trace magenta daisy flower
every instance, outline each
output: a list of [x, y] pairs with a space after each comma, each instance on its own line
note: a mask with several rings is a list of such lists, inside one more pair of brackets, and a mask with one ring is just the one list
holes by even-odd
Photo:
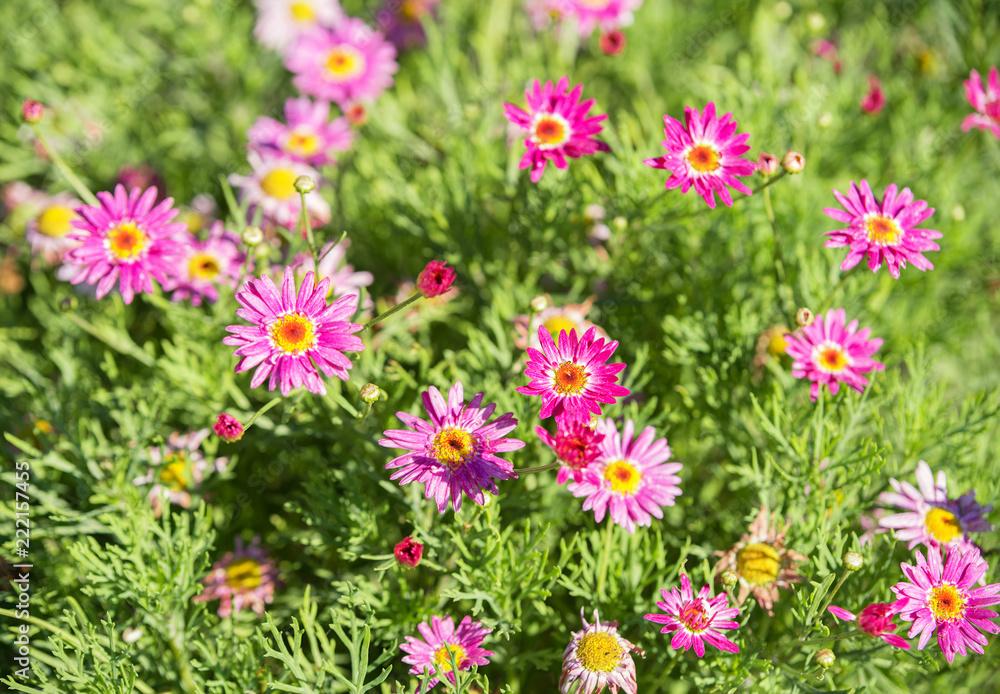
[[792, 375], [797, 378], [807, 378], [813, 381], [810, 392], [813, 402], [818, 398], [820, 387], [825, 384], [834, 395], [839, 391], [840, 383], [843, 383], [861, 393], [869, 381], [861, 374], [885, 369], [883, 364], [871, 358], [882, 345], [882, 338], [869, 338], [872, 329], [867, 327], [858, 331], [858, 321], [854, 320], [845, 326], [846, 312], [841, 308], [816, 316], [812, 324], [785, 336], [786, 342], [786, 353], [794, 359]]
[[590, 694], [599, 693], [606, 687], [614, 694], [620, 690], [633, 694], [637, 693], [636, 668], [632, 657], [633, 653], [645, 657], [642, 649], [629, 642], [617, 632], [617, 621], [601, 622], [597, 609], [593, 611], [594, 624], [587, 624], [582, 607], [580, 615], [584, 630], [571, 633], [571, 640], [565, 651], [559, 686], [560, 693]]
[[378, 32], [371, 29], [362, 20], [347, 18], [332, 29], [318, 29], [299, 37], [286, 55], [285, 67], [296, 75], [292, 82], [302, 93], [338, 103], [344, 109], [353, 101], [374, 99], [393, 84], [393, 74], [397, 71], [396, 48]]
[[539, 326], [538, 335], [541, 351], [527, 347], [529, 359], [524, 373], [531, 379], [529, 385], [516, 388], [517, 392], [526, 395], [541, 395], [542, 401], [541, 418], [573, 412], [601, 414], [600, 403], [613, 404], [617, 398], [629, 395], [631, 391], [617, 384], [618, 374], [627, 366], [623, 363], [606, 363], [617, 348], [618, 342], [596, 338], [596, 328], [590, 328], [579, 340], [575, 329], [560, 332], [557, 344], [544, 326]]
[[581, 103], [582, 84], [578, 84], [568, 93], [569, 81], [564, 75], [554, 88], [550, 80], [543, 86], [537, 78], [526, 94], [529, 112], [509, 103], [504, 103], [504, 115], [512, 123], [529, 134], [524, 143], [527, 149], [519, 165], [520, 169], [531, 168], [530, 180], [536, 183], [540, 180], [550, 159], [558, 169], [567, 169], [567, 157], [576, 158], [602, 151], [610, 151], [609, 145], [592, 137], [602, 131], [603, 126], [599, 124], [607, 118], [606, 114], [587, 117], [595, 102], [593, 98]]
[[739, 653], [739, 647], [723, 635], [720, 631], [739, 628], [738, 622], [732, 620], [739, 612], [739, 608], [730, 608], [727, 595], [723, 593], [710, 598], [710, 586], [704, 585], [695, 597], [689, 578], [684, 574], [680, 574], [681, 589], [661, 590], [664, 601], [655, 603], [665, 614], [653, 613], [644, 615], [644, 619], [664, 625], [660, 633], [674, 633], [670, 648], [688, 650], [692, 647], [699, 658], [704, 656], [706, 643], [726, 652]]
[[439, 513], [444, 513], [450, 499], [455, 512], [460, 511], [463, 492], [477, 504], [485, 504], [484, 489], [498, 495], [498, 489], [494, 480], [504, 480], [517, 477], [511, 463], [495, 455], [524, 448], [524, 441], [503, 436], [516, 428], [517, 422], [512, 413], [505, 413], [492, 422], [488, 421], [496, 406], [492, 404], [482, 406], [484, 394], [478, 393], [468, 405], [464, 400], [463, 384], [459, 380], [450, 389], [447, 403], [436, 387], [431, 386], [421, 396], [431, 423], [404, 412], [397, 412], [397, 417], [413, 430], [388, 430], [378, 444], [388, 448], [400, 448], [410, 451], [386, 464], [386, 469], [397, 469], [389, 479], [400, 479], [400, 485], [416, 482], [425, 483], [425, 498], [435, 498]]
[[597, 459], [583, 470], [582, 481], [571, 483], [567, 488], [576, 497], [584, 497], [583, 510], [594, 510], [596, 522], [600, 523], [609, 509], [612, 521], [634, 534], [636, 526], [650, 526], [652, 517], [663, 518], [661, 507], [674, 505], [674, 499], [682, 493], [678, 485], [681, 480], [676, 474], [684, 466], [679, 463], [666, 463], [672, 454], [665, 438], [655, 440], [655, 428], [646, 427], [638, 437], [634, 437], [634, 422], [627, 419], [621, 434], [610, 418], [598, 423], [597, 432], [605, 437], [600, 443]]
[[494, 653], [481, 647], [483, 639], [493, 631], [479, 622], [473, 622], [470, 616], [464, 617], [456, 629], [451, 615], [443, 618], [433, 616], [429, 624], [425, 622], [418, 625], [418, 630], [423, 639], [412, 636], [405, 636], [406, 642], [400, 645], [400, 649], [407, 654], [401, 661], [412, 666], [409, 674], [422, 675], [427, 672], [432, 676], [427, 682], [427, 689], [421, 689], [419, 694], [432, 688], [444, 677], [454, 685], [455, 677], [451, 664], [452, 656], [459, 671], [468, 671], [474, 666], [485, 665]]
[[581, 482], [583, 478], [583, 471], [601, 455], [600, 445], [606, 436], [591, 425], [590, 417], [574, 412], [556, 418], [557, 430], [554, 437], [542, 427], [536, 427], [536, 432], [546, 445], [552, 448], [561, 464], [557, 476], [557, 482], [562, 485], [572, 476], [575, 482]]
[[234, 611], [238, 612], [245, 607], [250, 607], [258, 616], [264, 613], [265, 605], [272, 602], [275, 589], [279, 582], [277, 568], [264, 549], [259, 546], [259, 538], [255, 537], [250, 546], [244, 548], [242, 538], [236, 537], [235, 552], [229, 552], [220, 560], [214, 564], [211, 572], [203, 581], [205, 588], [194, 600], [198, 602], [207, 602], [217, 599], [221, 600], [218, 612], [219, 617], [228, 618]]
[[285, 267], [280, 294], [270, 276], [247, 280], [235, 295], [242, 308], [236, 310], [237, 315], [254, 325], [231, 325], [225, 329], [232, 334], [223, 339], [223, 343], [237, 348], [233, 354], [242, 358], [234, 370], [238, 373], [257, 367], [250, 388], [256, 388], [269, 378], [268, 388], [273, 391], [279, 385], [282, 396], [287, 396], [293, 389], [304, 385], [310, 392], [326, 395], [326, 386], [318, 372], [347, 381], [352, 362], [342, 352], [362, 352], [366, 346], [355, 334], [362, 326], [349, 322], [357, 303], [356, 295], [347, 295], [327, 306], [328, 278], [314, 286], [314, 272], [307, 273], [300, 289], [296, 292], [293, 269]]
[[859, 629], [870, 637], [879, 638], [891, 645], [906, 650], [910, 649], [910, 644], [899, 636], [893, 633], [897, 627], [893, 620], [893, 616], [898, 613], [906, 603], [904, 598], [891, 603], [878, 603], [870, 604], [863, 608], [859, 615], [837, 606], [831, 606], [827, 609], [838, 618], [845, 621], [856, 621]]
[[928, 208], [926, 201], [916, 200], [908, 187], [897, 194], [897, 187], [894, 183], [887, 187], [881, 203], [876, 200], [867, 180], [862, 180], [860, 187], [852, 181], [847, 196], [834, 189], [833, 194], [844, 208], [823, 208], [826, 214], [839, 222], [850, 224], [848, 228], [825, 232], [830, 238], [823, 245], [829, 248], [849, 247], [849, 251], [840, 269], [849, 271], [867, 254], [869, 268], [876, 273], [885, 261], [891, 275], [897, 280], [908, 262], [922, 271], [933, 269], [933, 264], [923, 256], [923, 252], [939, 250], [939, 246], [931, 240], [943, 237], [940, 231], [916, 227], [934, 213], [934, 208]]
[[[231, 174], [229, 180], [235, 186], [241, 189], [241, 200], [249, 200], [251, 213], [258, 205], [262, 210], [264, 219], [271, 223], [294, 230], [300, 222], [302, 204], [300, 195], [293, 185], [299, 176], [309, 176], [318, 186], [323, 180], [317, 170], [306, 164], [286, 158], [262, 157], [258, 152], [250, 152], [248, 160], [253, 172], [247, 176]], [[314, 226], [326, 224], [331, 218], [330, 206], [317, 191], [305, 196], [307, 211]]]
[[284, 111], [287, 125], [269, 117], [260, 117], [248, 131], [248, 147], [265, 155], [283, 157], [318, 167], [328, 164], [336, 164], [335, 153], [347, 151], [353, 140], [353, 130], [346, 118], [342, 116], [330, 121], [330, 103], [323, 101], [315, 102], [305, 97], [285, 101]]
[[76, 211], [80, 218], [70, 222], [80, 233], [70, 234], [69, 238], [80, 242], [79, 246], [66, 252], [64, 260], [69, 264], [81, 266], [71, 284], [97, 284], [95, 296], [99, 299], [108, 293], [117, 281], [125, 304], [130, 304], [137, 292], [154, 292], [153, 278], [162, 284], [172, 272], [175, 260], [181, 251], [180, 244], [171, 237], [186, 230], [185, 223], [169, 223], [179, 212], [171, 207], [173, 200], [169, 198], [154, 207], [157, 191], [155, 187], [145, 190], [134, 188], [128, 194], [124, 186], [117, 185], [114, 194], [103, 192], [96, 194], [101, 206], [81, 206]]
[[190, 300], [193, 305], [200, 306], [203, 299], [215, 303], [219, 297], [219, 285], [235, 290], [241, 274], [246, 255], [240, 250], [240, 238], [235, 234], [226, 230], [221, 221], [216, 221], [211, 228], [207, 239], [201, 240], [187, 232], [182, 237], [184, 250], [178, 258], [174, 276], [168, 278], [163, 287], [165, 291], [173, 291], [172, 301]]
[[986, 573], [988, 565], [976, 547], [963, 552], [951, 550], [943, 560], [941, 548], [928, 548], [926, 561], [920, 550], [916, 551], [916, 566], [901, 562], [901, 568], [908, 581], [901, 582], [892, 587], [893, 592], [907, 603], [899, 610], [901, 619], [913, 622], [907, 638], [920, 634], [917, 649], [922, 650], [935, 632], [940, 647], [949, 663], [953, 661], [956, 654], [966, 655], [967, 649], [983, 655], [983, 648], [988, 642], [979, 630], [993, 634], [1000, 633], [1000, 627], [994, 621], [998, 612], [983, 608], [1000, 603], [1000, 582], [979, 588], [972, 588]]
[[977, 113], [966, 116], [962, 123], [962, 130], [967, 131], [974, 127], [983, 130], [989, 130], [996, 138], [1000, 139], [1000, 74], [997, 67], [993, 66], [989, 71], [987, 85], [985, 89], [980, 75], [977, 70], [973, 69], [968, 80], [964, 84], [968, 101]]
[[917, 488], [905, 481], [901, 483], [895, 479], [889, 479], [893, 492], [883, 492], [878, 496], [882, 504], [903, 509], [903, 513], [882, 516], [877, 522], [881, 528], [894, 530], [898, 540], [908, 542], [907, 548], [911, 549], [920, 544], [930, 547], [946, 546], [963, 550], [974, 545], [966, 533], [975, 532], [990, 532], [994, 527], [984, 517], [993, 509], [992, 505], [984, 507], [975, 501], [976, 490], [971, 490], [957, 499], [948, 500], [945, 472], [940, 470], [935, 476], [926, 461], [919, 461], [916, 472]]
[[702, 196], [709, 207], [714, 209], [716, 205], [714, 194], [717, 192], [724, 205], [732, 206], [733, 200], [727, 186], [748, 195], [753, 192], [736, 177], [752, 175], [756, 169], [755, 162], [740, 157], [751, 148], [746, 144], [749, 137], [747, 133], [736, 135], [737, 122], [732, 119], [732, 113], [727, 113], [721, 118], [716, 117], [715, 102], [709, 102], [701, 114], [693, 107], [685, 107], [685, 125], [668, 115], [664, 116], [666, 140], [661, 142], [668, 151], [666, 156], [643, 160], [645, 164], [654, 168], [669, 170], [672, 175], [664, 184], [667, 190], [679, 187], [686, 194], [693, 186], [697, 194]]

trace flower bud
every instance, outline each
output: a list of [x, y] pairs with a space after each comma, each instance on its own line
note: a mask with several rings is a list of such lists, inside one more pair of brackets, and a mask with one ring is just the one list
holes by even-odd
[[738, 581], [738, 575], [734, 570], [729, 569], [722, 573], [721, 578], [724, 587], [728, 589], [734, 587]]
[[312, 192], [315, 188], [315, 182], [310, 176], [299, 176], [294, 182], [294, 189], [301, 194], [306, 194]]
[[765, 152], [761, 152], [757, 164], [757, 169], [760, 174], [766, 178], [768, 178], [776, 174], [779, 168], [780, 163], [777, 157], [771, 154]]
[[961, 204], [957, 204], [952, 208], [951, 212], [951, 216], [954, 221], [962, 221], [966, 218], [966, 213], [964, 208]]
[[213, 425], [214, 433], [227, 442], [234, 442], [242, 438], [244, 432], [244, 428], [240, 422], [233, 417], [225, 413], [220, 413], [217, 417], [216, 421]]
[[862, 555], [853, 551], [848, 551], [843, 554], [842, 560], [844, 568], [852, 572], [860, 570], [864, 564], [864, 559]]
[[380, 389], [376, 384], [370, 383], [366, 383], [360, 390], [360, 399], [367, 404], [372, 404], [379, 400], [380, 396]]
[[612, 223], [616, 231], [622, 232], [626, 230], [628, 226], [628, 220], [623, 216], [617, 216], [613, 219]]
[[834, 653], [831, 649], [822, 649], [816, 652], [815, 659], [818, 665], [825, 669], [829, 668], [835, 663], [836, 657]]
[[408, 536], [394, 546], [394, 554], [400, 565], [409, 568], [415, 568], [419, 563], [421, 559], [424, 546], [415, 540], [412, 536]]
[[601, 35], [600, 40], [600, 49], [607, 55], [617, 55], [623, 52], [626, 46], [626, 38], [624, 33], [618, 29], [614, 29]]
[[67, 312], [75, 311], [78, 306], [78, 300], [75, 295], [70, 295], [65, 297], [59, 302], [59, 306], [60, 310]]
[[347, 107], [345, 114], [348, 120], [352, 125], [360, 127], [367, 121], [367, 112], [365, 106], [360, 103], [353, 103]]
[[815, 321], [815, 315], [808, 308], [802, 307], [796, 313], [796, 322], [798, 326], [802, 328], [810, 326]]
[[431, 260], [417, 278], [417, 287], [426, 299], [439, 296], [447, 292], [451, 287], [456, 277], [456, 272], [443, 261]]
[[261, 243], [263, 240], [263, 231], [258, 226], [248, 226], [243, 230], [242, 237], [243, 242], [249, 246], [254, 246]]
[[39, 122], [42, 120], [44, 113], [44, 108], [42, 104], [32, 99], [26, 99], [23, 104], [21, 114], [23, 120], [27, 123], [34, 124]]
[[271, 253], [272, 249], [269, 244], [262, 243], [253, 247], [253, 251], [256, 258], [262, 262], [267, 260]]
[[800, 153], [789, 150], [784, 156], [781, 161], [782, 168], [789, 174], [796, 174], [801, 173], [804, 169], [805, 163], [805, 159]]
[[834, 122], [834, 115], [828, 111], [824, 111], [819, 114], [817, 118], [817, 123], [819, 127], [825, 129], [830, 127]]
[[530, 305], [532, 311], [536, 312], [540, 312], [549, 307], [549, 298], [545, 295], [537, 295], [531, 300]]

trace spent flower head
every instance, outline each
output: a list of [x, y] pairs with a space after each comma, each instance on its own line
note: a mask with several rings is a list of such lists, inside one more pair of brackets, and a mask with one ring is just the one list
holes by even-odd
[[207, 577], [203, 579], [204, 589], [194, 600], [198, 602], [207, 602], [220, 599], [218, 615], [224, 619], [248, 606], [258, 615], [263, 615], [266, 604], [271, 604], [275, 589], [278, 584], [278, 570], [265, 549], [259, 546], [259, 538], [255, 537], [249, 546], [244, 547], [241, 537], [236, 537], [234, 552], [228, 553], [215, 563]]
[[617, 630], [617, 621], [601, 622], [596, 608], [593, 613], [594, 622], [589, 625], [584, 616], [584, 608], [581, 608], [580, 615], [584, 630], [571, 633], [571, 640], [564, 653], [559, 689], [562, 694], [593, 694], [602, 692], [606, 687], [614, 694], [619, 691], [636, 694], [637, 690], [636, 670], [632, 655], [637, 654], [644, 657], [642, 650], [621, 636]]

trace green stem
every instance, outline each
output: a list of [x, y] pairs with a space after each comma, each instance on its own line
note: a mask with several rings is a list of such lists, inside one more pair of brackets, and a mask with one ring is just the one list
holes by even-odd
[[[734, 205], [741, 200], [751, 197], [754, 194], [764, 191], [776, 182], [785, 176], [787, 172], [783, 171], [756, 188], [752, 189], [751, 194], [740, 197], [736, 197], [732, 200]], [[698, 216], [713, 211], [713, 208], [704, 207], [695, 211], [666, 217], [662, 221], [671, 221]]]
[[788, 283], [785, 271], [785, 263], [779, 230], [778, 230], [771, 200], [769, 188], [763, 188], [765, 212], [771, 227], [774, 244], [774, 264], [776, 287], [779, 298], [783, 305], [783, 313], [789, 318], [790, 324], [794, 322], [795, 310], [794, 292]]
[[55, 149], [51, 147], [40, 126], [36, 122], [32, 127], [37, 137], [48, 154], [53, 163], [67, 181], [76, 191], [82, 200], [93, 206], [100, 206], [99, 202], [95, 196], [70, 168]]
[[318, 260], [316, 254], [315, 241], [306, 206], [306, 192], [299, 192], [301, 205], [300, 218], [301, 223], [305, 231], [311, 255], [314, 263], [314, 267], [318, 267]]
[[556, 462], [544, 465], [519, 469], [515, 469], [515, 472], [519, 474], [539, 472], [549, 470], [555, 468], [559, 466], [559, 462], [557, 460]]
[[605, 541], [600, 564], [596, 594], [600, 597], [603, 593], [604, 585], [606, 581], [608, 565], [613, 541], [613, 534], [615, 525], [609, 516], [606, 520], [606, 526]]
[[855, 267], [842, 274], [842, 275], [839, 281], [823, 301], [819, 309], [816, 311], [817, 315], [824, 313], [830, 306], [834, 298], [839, 291], [846, 283], [849, 276], [853, 274]]
[[413, 294], [405, 300], [381, 314], [377, 316], [362, 327], [362, 332], [369, 330], [373, 326], [392, 315], [406, 308], [423, 296], [419, 291]]
[[822, 606], [807, 626], [808, 629], [811, 629], [811, 624], [817, 617], [822, 618], [836, 594], [845, 582], [849, 574], [854, 572], [845, 568], [844, 571], [833, 588], [828, 594]]
[[[76, 637], [51, 623], [30, 615], [25, 619], [19, 620], [27, 622], [57, 635], [74, 648], [78, 650], [82, 648], [82, 646]], [[19, 619], [14, 610], [0, 609], [0, 615], [13, 620]]]
[[244, 431], [248, 430], [256, 421], [261, 416], [280, 402], [283, 398], [279, 396], [274, 398], [259, 409], [244, 426]]
[[860, 629], [855, 629], [839, 635], [806, 640], [798, 642], [798, 646], [820, 645], [818, 644], [828, 643], [847, 638], [858, 635], [862, 633]]
[[154, 358], [144, 351], [136, 344], [118, 335], [111, 334], [110, 331], [103, 331], [76, 313], [68, 313], [67, 317], [79, 327], [92, 336], [122, 354], [132, 357], [147, 366], [153, 366], [155, 362]]

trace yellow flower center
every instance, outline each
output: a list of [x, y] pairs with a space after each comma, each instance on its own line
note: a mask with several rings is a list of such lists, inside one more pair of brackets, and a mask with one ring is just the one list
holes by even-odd
[[559, 337], [561, 331], [569, 332], [576, 328], [576, 323], [569, 318], [563, 315], [555, 315], [546, 320], [542, 325], [549, 331], [557, 345]]
[[830, 342], [825, 342], [814, 348], [814, 356], [816, 364], [823, 370], [827, 372], [837, 372], [847, 367], [850, 362], [849, 358], [845, 351], [840, 345]]
[[694, 170], [700, 173], [705, 173], [713, 171], [719, 168], [721, 155], [718, 151], [709, 145], [701, 144], [693, 147], [688, 153], [686, 157], [689, 164]]
[[365, 68], [365, 59], [357, 50], [352, 47], [344, 45], [335, 47], [329, 52], [325, 64], [328, 72], [327, 77], [334, 81], [342, 81], [358, 75]]
[[314, 9], [309, 3], [298, 1], [300, 2], [294, 2], [290, 7], [290, 11], [294, 19], [299, 22], [306, 23], [310, 23], [314, 22], [316, 18]]
[[449, 652], [454, 655], [454, 660], [457, 667], [461, 668], [463, 660], [466, 658], [466, 653], [463, 647], [457, 644], [445, 644], [436, 651], [433, 659], [435, 666], [437, 672], [448, 672], [452, 670], [450, 659]]
[[740, 550], [737, 555], [737, 566], [739, 574], [750, 584], [760, 586], [768, 585], [776, 580], [780, 572], [780, 561], [778, 551], [769, 543], [754, 543]]
[[148, 235], [133, 222], [123, 222], [108, 231], [105, 241], [105, 246], [117, 259], [127, 262], [133, 262], [140, 256], [146, 247], [148, 240]]
[[293, 132], [289, 137], [286, 148], [293, 153], [303, 157], [309, 157], [315, 154], [319, 148], [319, 139], [314, 133], [308, 132]]
[[642, 473], [634, 466], [630, 463], [624, 460], [620, 460], [611, 463], [607, 466], [604, 472], [604, 479], [610, 483], [612, 492], [617, 494], [630, 495], [634, 493], [642, 480]]
[[686, 625], [688, 631], [698, 633], [705, 631], [711, 625], [711, 620], [708, 615], [705, 607], [704, 600], [697, 598], [682, 606], [678, 619]]
[[966, 599], [954, 585], [944, 584], [931, 589], [927, 604], [938, 623], [950, 621], [961, 617], [964, 613]]
[[433, 455], [437, 461], [453, 470], [457, 469], [469, 460], [475, 452], [475, 443], [472, 436], [467, 432], [461, 429], [451, 427], [443, 429], [435, 435], [431, 447]]
[[262, 581], [262, 567], [258, 562], [250, 558], [242, 558], [234, 561], [226, 568], [226, 584], [232, 588], [239, 590], [251, 590], [261, 585]]
[[561, 395], [568, 395], [581, 393], [588, 381], [588, 377], [583, 366], [568, 361], [559, 365], [555, 371], [553, 379], [556, 392]]
[[75, 212], [70, 208], [62, 206], [52, 206], [47, 209], [39, 216], [38, 221], [37, 228], [39, 232], [47, 236], [55, 238], [60, 238], [64, 236], [72, 230], [71, 221], [75, 216]]
[[294, 183], [297, 177], [296, 173], [288, 169], [274, 169], [265, 175], [260, 184], [262, 189], [268, 196], [282, 200], [290, 198], [296, 194]]
[[576, 655], [583, 667], [592, 672], [611, 672], [618, 666], [621, 660], [624, 650], [613, 635], [607, 632], [595, 632], [583, 635], [576, 648]]
[[165, 461], [169, 463], [159, 471], [159, 482], [174, 491], [182, 491], [186, 489], [188, 481], [186, 475], [187, 464], [186, 454], [183, 452], [178, 452], [166, 456]]
[[872, 215], [866, 218], [866, 228], [868, 232], [868, 242], [882, 246], [888, 246], [898, 244], [903, 235], [902, 229], [894, 219], [881, 215]]
[[268, 329], [273, 344], [287, 354], [297, 354], [312, 348], [315, 342], [315, 332], [313, 322], [302, 313], [291, 313], [283, 316], [272, 323]]
[[960, 523], [954, 514], [946, 510], [939, 508], [933, 508], [927, 512], [925, 519], [925, 526], [928, 532], [937, 540], [943, 544], [947, 544], [956, 537], [962, 534], [962, 528]]
[[208, 253], [198, 253], [193, 256], [189, 262], [189, 273], [192, 278], [207, 280], [212, 280], [220, 273], [221, 269], [216, 259]]
[[419, 20], [421, 16], [427, 12], [427, 9], [423, 0], [404, 0], [401, 9], [401, 14], [409, 20], [411, 21], [415, 21]]
[[565, 118], [557, 114], [545, 114], [536, 118], [532, 131], [532, 138], [539, 148], [544, 150], [553, 149], [565, 143], [570, 138], [570, 127]]
[[784, 330], [782, 329], [773, 333], [767, 344], [767, 351], [771, 356], [776, 357], [786, 353], [787, 343], [784, 336]]
[[41, 433], [45, 434], [49, 434], [53, 433], [54, 429], [53, 425], [49, 421], [45, 420], [39, 420], [34, 423], [34, 425]]

